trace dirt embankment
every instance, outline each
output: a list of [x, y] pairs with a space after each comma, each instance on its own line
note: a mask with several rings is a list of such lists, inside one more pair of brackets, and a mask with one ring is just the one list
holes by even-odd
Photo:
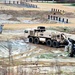
[[[31, 18], [31, 21], [37, 21], [41, 23], [50, 23], [50, 21], [48, 19], [48, 15], [55, 15], [60, 17], [73, 18], [75, 17], [75, 15], [72, 13], [68, 13], [66, 12], [65, 14], [57, 13], [56, 11], [56, 13], [49, 11], [44, 11], [30, 10], [23, 10], [19, 11], [11, 10], [0, 10], [0, 14], [4, 14], [11, 15], [13, 16], [13, 20], [12, 18], [11, 20], [15, 21], [14, 20], [18, 21], [17, 18], [18, 17], [19, 17]], [[10, 20], [11, 19], [9, 19], [9, 20]], [[54, 23], [55, 23], [55, 22], [54, 21]]]
[[[48, 20], [47, 16], [49, 15], [47, 14], [51, 14], [51, 12], [45, 11], [40, 11], [32, 10], [34, 11], [30, 10], [19, 11], [7, 10], [2, 10], [4, 11], [0, 10], [0, 14], [4, 14], [11, 15], [14, 17], [8, 20], [18, 21], [17, 17], [20, 17], [31, 18], [31, 21], [46, 22]], [[16, 15], [16, 13], [17, 13], [17, 14]]]
[[42, 11], [32, 10], [34, 11], [30, 10], [23, 10], [19, 11], [9, 10], [0, 10], [0, 14], [4, 14], [13, 15], [15, 17], [34, 17], [40, 15], [38, 16], [42, 16], [50, 14], [50, 12], [46, 11]]

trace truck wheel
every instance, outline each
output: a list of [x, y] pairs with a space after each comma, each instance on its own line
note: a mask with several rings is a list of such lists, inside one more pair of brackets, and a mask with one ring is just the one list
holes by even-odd
[[53, 41], [53, 45], [51, 45], [55, 48], [59, 48], [60, 47], [60, 43], [56, 41]]
[[34, 38], [34, 44], [39, 44], [39, 39], [38, 38]]
[[47, 40], [46, 43], [46, 45], [51, 47], [52, 45], [52, 41], [51, 40]]
[[32, 43], [33, 43], [33, 37], [29, 37], [29, 42]]
[[73, 53], [71, 53], [67, 56], [72, 57], [74, 56]]

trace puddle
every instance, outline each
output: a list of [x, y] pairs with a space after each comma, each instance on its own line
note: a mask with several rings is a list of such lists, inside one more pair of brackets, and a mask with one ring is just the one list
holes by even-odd
[[0, 15], [0, 21], [1, 25], [3, 23], [8, 23], [6, 24], [11, 23], [21, 23], [17, 21], [15, 21], [11, 20], [13, 21], [7, 20], [13, 17], [11, 16], [13, 15], [1, 14]]
[[23, 53], [28, 50], [35, 48], [35, 47], [30, 45], [26, 43], [22, 40], [12, 40], [10, 41], [6, 41], [0, 42], [0, 56], [3, 57], [7, 57], [9, 54], [9, 48], [11, 51], [11, 55], [20, 54], [18, 53]]
[[33, 21], [31, 20], [32, 18], [21, 17], [17, 17], [18, 21], [19, 19], [21, 23], [31, 24], [40, 23], [37, 21]]
[[8, 23], [12, 24], [19, 23], [21, 22], [15, 21], [3, 20], [0, 19], [0, 23], [2, 24], [3, 23], [9, 24]]
[[31, 24], [40, 23], [38, 22], [29, 20], [25, 20], [21, 22], [23, 22], [24, 23]]
[[12, 18], [12, 15], [2, 14], [0, 14], [0, 20], [6, 20]]
[[7, 30], [5, 30], [4, 28], [3, 33], [11, 33], [9, 34], [14, 33], [15, 34], [16, 33], [20, 33], [24, 34], [25, 29], [15, 30], [9, 30], [11, 29]]

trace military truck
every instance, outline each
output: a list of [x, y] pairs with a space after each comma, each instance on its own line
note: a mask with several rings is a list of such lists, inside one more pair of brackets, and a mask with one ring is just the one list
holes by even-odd
[[64, 46], [69, 43], [67, 41], [65, 38], [66, 37], [63, 33], [50, 31], [48, 30], [46, 30], [46, 28], [42, 26], [40, 26], [34, 29], [25, 30], [24, 33], [25, 33], [25, 37], [29, 38], [29, 42], [31, 43], [38, 44], [41, 42], [41, 43], [45, 43], [46, 45], [51, 47], [58, 48], [61, 46]]

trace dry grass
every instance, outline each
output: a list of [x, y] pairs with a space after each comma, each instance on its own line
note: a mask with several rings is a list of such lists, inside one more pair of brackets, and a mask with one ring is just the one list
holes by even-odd
[[37, 4], [40, 8], [41, 9], [46, 10], [50, 10], [50, 8], [54, 8], [67, 11], [67, 12], [71, 12], [69, 11], [74, 12], [75, 12], [75, 8], [71, 8], [70, 6], [65, 6], [62, 4], [53, 4], [49, 3], [51, 4], [47, 3], [34, 3], [32, 4]]
[[34, 3], [28, 2], [29, 3], [37, 5], [39, 8], [27, 8], [19, 7], [21, 8], [12, 6], [7, 6], [3, 4], [0, 4], [0, 7], [3, 7], [3, 9], [16, 10], [42, 10], [46, 11], [51, 9], [49, 8], [55, 8], [63, 10], [70, 12], [71, 10], [71, 12], [75, 12], [75, 8], [73, 8], [70, 6], [65, 6], [62, 4], [53, 4], [49, 3], [51, 4], [47, 3], [38, 3], [34, 2], [36, 3], [32, 2]]
[[16, 29], [20, 29], [33, 28], [37, 28], [35, 27], [39, 26], [52, 27], [75, 27], [75, 24], [64, 24], [66, 25], [60, 24], [4, 24], [4, 29], [13, 29], [11, 30]]

